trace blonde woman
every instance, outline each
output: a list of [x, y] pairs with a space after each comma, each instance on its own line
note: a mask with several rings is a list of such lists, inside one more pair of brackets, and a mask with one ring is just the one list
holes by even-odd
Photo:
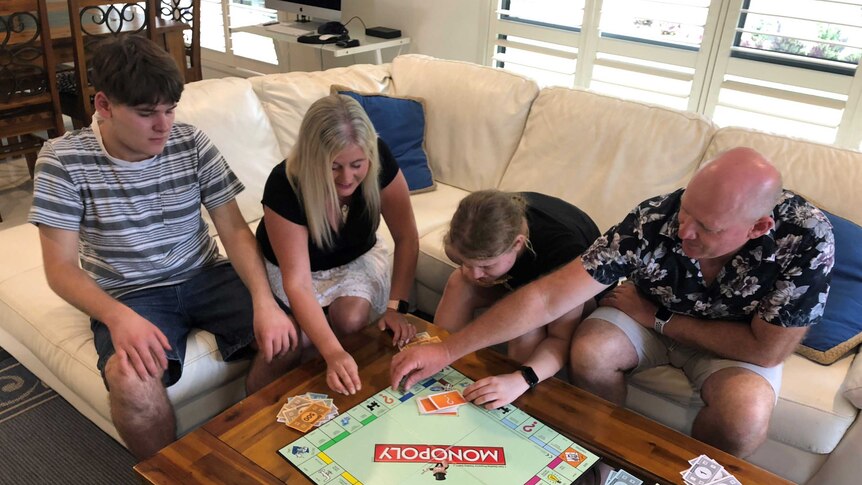
[[[297, 141], [288, 159], [275, 167], [268, 178], [263, 195], [264, 217], [256, 232], [264, 255], [271, 288], [284, 308], [301, 328], [305, 345], [313, 344], [327, 362], [327, 382], [332, 391], [351, 395], [362, 389], [356, 363], [340, 344], [339, 337], [359, 330], [381, 313], [379, 327], [393, 331], [393, 344], [407, 341], [415, 335], [415, 329], [403, 316], [415, 271], [418, 252], [418, 236], [406, 181], [388, 147], [378, 137], [364, 110], [355, 100], [343, 95], [330, 95], [313, 103], [302, 121]], [[395, 241], [394, 264], [390, 269], [387, 247], [375, 236], [382, 215]]]
[[[451, 274], [436, 312], [435, 324], [455, 333], [472, 320], [476, 309], [489, 307], [512, 291], [562, 266], [578, 257], [600, 235], [597, 226], [582, 210], [560, 199], [537, 193], [512, 193], [493, 190], [473, 192], [462, 200], [450, 223], [450, 228], [444, 239], [445, 250], [448, 257], [460, 267]], [[571, 311], [557, 320], [508, 342], [508, 356], [523, 364], [518, 372], [481, 379], [464, 390], [465, 398], [491, 409], [508, 404], [534, 385], [558, 372], [566, 362], [573, 330], [581, 318], [582, 306]]]

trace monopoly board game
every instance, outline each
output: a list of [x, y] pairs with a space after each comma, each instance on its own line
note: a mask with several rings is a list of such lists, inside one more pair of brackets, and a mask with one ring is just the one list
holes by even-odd
[[417, 398], [452, 388], [460, 390], [474, 382], [449, 366], [442, 371], [402, 394], [387, 388], [281, 449], [279, 453], [316, 484], [372, 485], [433, 483], [440, 480], [450, 484], [510, 484], [541, 485], [569, 484], [596, 462], [598, 457], [512, 405], [489, 411], [471, 404], [460, 406], [457, 416], [419, 414]]

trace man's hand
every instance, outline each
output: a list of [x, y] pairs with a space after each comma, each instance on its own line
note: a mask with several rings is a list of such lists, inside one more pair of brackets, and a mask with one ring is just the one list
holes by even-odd
[[350, 354], [343, 350], [341, 350], [331, 355], [323, 356], [327, 363], [326, 379], [329, 387], [334, 391], [345, 395], [354, 394], [361, 389], [361, 382], [358, 373], [358, 369], [355, 361]]
[[154, 324], [132, 311], [120, 323], [109, 327], [114, 349], [120, 359], [127, 359], [141, 380], [146, 380], [148, 376], [157, 379], [167, 367], [167, 357], [165, 351], [171, 349], [167, 337]]
[[267, 364], [271, 363], [274, 358], [280, 357], [290, 351], [297, 350], [299, 343], [298, 334], [293, 320], [273, 302], [272, 305], [260, 308], [254, 307], [254, 328], [255, 338], [259, 351], [263, 353], [264, 359]]
[[[449, 353], [444, 344], [427, 344], [429, 345], [416, 346], [406, 349], [393, 357], [390, 367], [391, 388], [395, 390], [410, 388], [417, 382], [434, 374], [452, 362]], [[399, 386], [401, 381], [406, 378], [404, 386]]]
[[646, 328], [653, 329], [655, 321], [656, 306], [640, 294], [634, 284], [629, 281], [618, 286], [600, 300], [599, 305], [613, 307], [625, 313], [630, 317]]
[[466, 388], [463, 394], [466, 399], [477, 405], [482, 406], [489, 410], [498, 408], [506, 405], [512, 402], [530, 388], [523, 376], [518, 372], [487, 377], [475, 382]]
[[409, 323], [406, 319], [404, 315], [388, 308], [378, 322], [378, 327], [382, 332], [388, 328], [392, 330], [393, 334], [393, 346], [401, 347], [416, 335], [416, 330], [415, 326]]

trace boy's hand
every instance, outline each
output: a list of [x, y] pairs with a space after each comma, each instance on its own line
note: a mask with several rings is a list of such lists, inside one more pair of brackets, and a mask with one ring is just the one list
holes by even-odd
[[127, 359], [141, 380], [146, 380], [148, 376], [157, 379], [167, 368], [167, 359], [165, 351], [171, 349], [167, 338], [161, 330], [150, 322], [131, 310], [128, 315], [123, 318], [122, 322], [109, 326], [113, 345], [118, 357]]
[[273, 359], [282, 356], [290, 351], [296, 350], [299, 345], [298, 333], [293, 320], [273, 301], [271, 305], [263, 306], [254, 308], [254, 328], [255, 338], [259, 351], [263, 353], [264, 359], [267, 364], [271, 363]]

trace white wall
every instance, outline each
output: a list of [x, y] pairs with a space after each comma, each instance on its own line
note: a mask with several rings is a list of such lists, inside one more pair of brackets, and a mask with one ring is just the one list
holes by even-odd
[[[345, 22], [354, 15], [361, 17], [368, 27], [381, 26], [401, 29], [403, 35], [411, 38], [411, 44], [404, 51], [429, 55], [435, 57], [481, 63], [486, 59], [485, 52], [488, 36], [491, 8], [498, 3], [494, 0], [343, 0], [343, 18]], [[350, 30], [361, 28], [361, 24], [356, 19], [347, 26]], [[390, 60], [392, 53], [384, 52], [384, 61]]]
[[[400, 48], [388, 48], [382, 51], [383, 62], [389, 62], [400, 53], [418, 53], [440, 58], [480, 63], [485, 63], [491, 13], [498, 0], [342, 0], [342, 20], [346, 22], [355, 16], [361, 17], [367, 27], [382, 26], [400, 29], [404, 37], [410, 37], [411, 43]], [[203, 78], [215, 78], [227, 76], [247, 76], [255, 72], [264, 74], [268, 73], [294, 71], [315, 71], [354, 64], [375, 62], [374, 52], [339, 58], [298, 43], [275, 42], [280, 65], [271, 65], [243, 60], [237, 65], [230, 66], [205, 54]], [[365, 33], [362, 23], [355, 19], [346, 26], [352, 33]]]

